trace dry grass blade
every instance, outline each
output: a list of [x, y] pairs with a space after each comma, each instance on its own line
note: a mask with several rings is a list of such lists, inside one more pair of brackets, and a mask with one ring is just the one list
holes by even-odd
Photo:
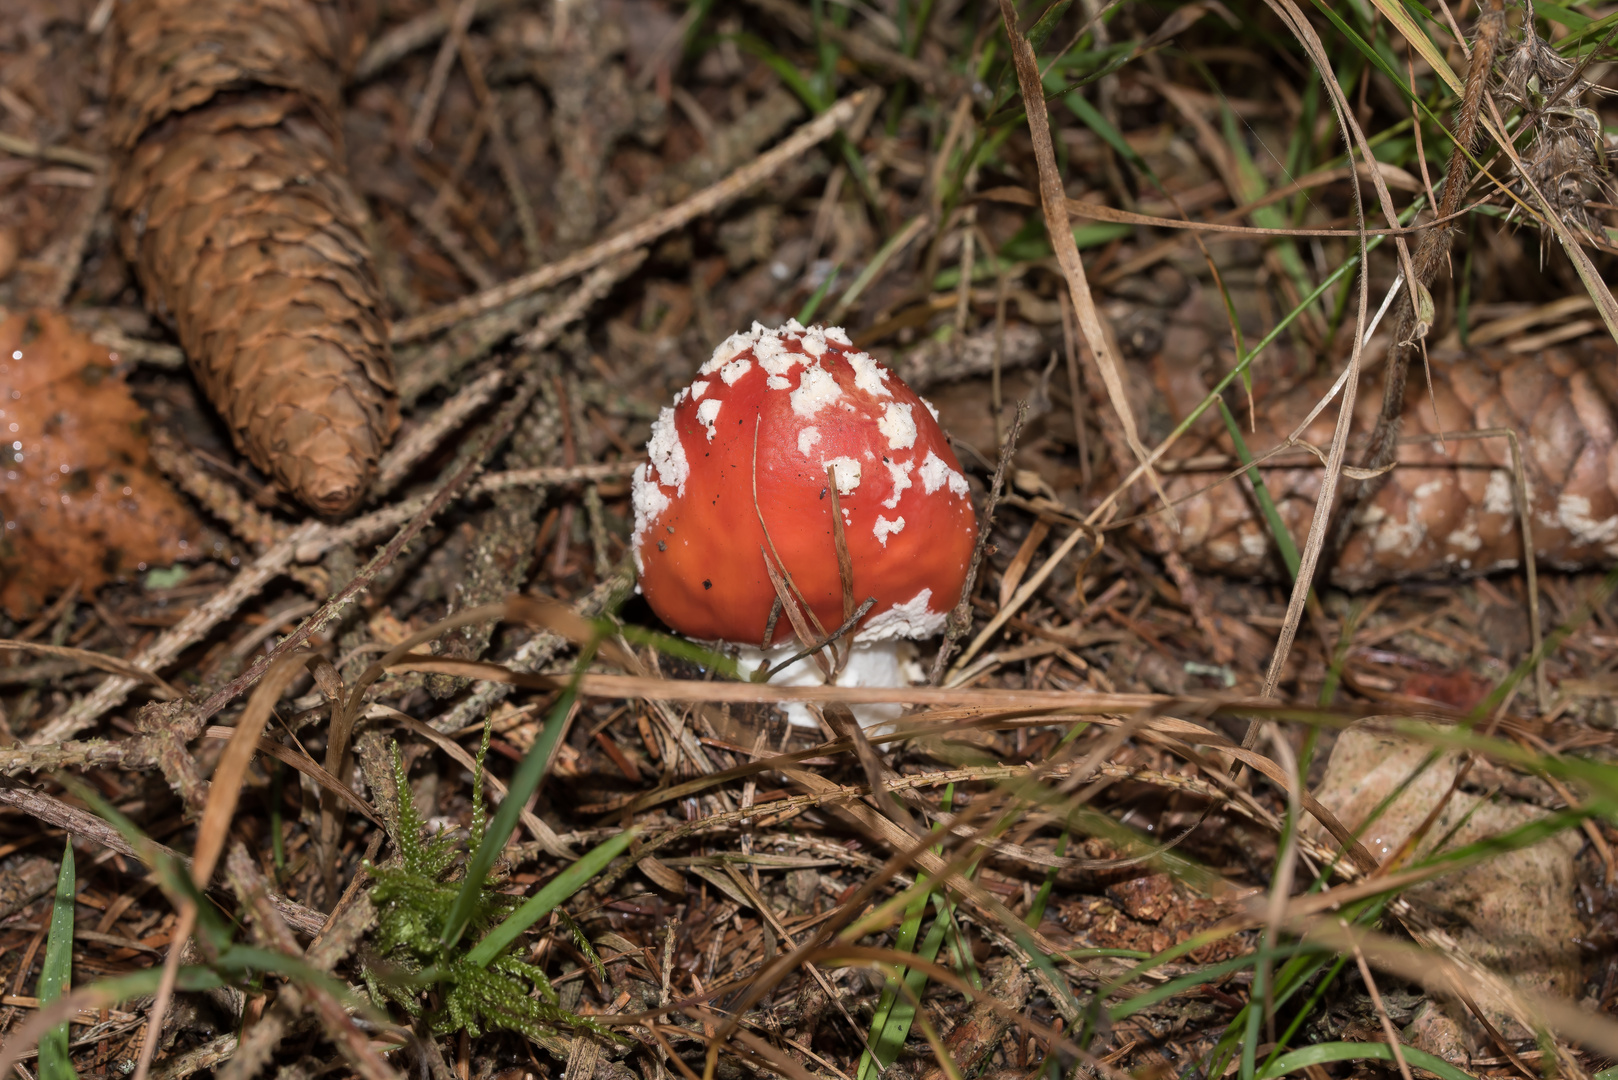
[[[1368, 991], [1384, 1032], [1384, 1036], [1398, 1066], [1403, 1080], [1414, 1080], [1410, 1068], [1401, 1049], [1401, 1041], [1384, 1004], [1380, 993], [1362, 950], [1356, 946], [1353, 952], [1362, 980]], [[1339, 920], [1339, 924], [1345, 928], [1348, 926], [1346, 920]]]
[[[274, 758], [308, 776], [323, 788], [334, 793], [351, 807], [377, 825], [384, 825], [383, 820], [369, 803], [301, 751], [262, 737], [258, 739], [257, 751]], [[222, 726], [209, 726], [202, 732], [204, 738], [230, 740], [236, 735], [236, 729]]]
[[[1337, 485], [1346, 459], [1347, 443], [1359, 381], [1364, 326], [1368, 310], [1369, 286], [1367, 241], [1362, 234], [1359, 240], [1358, 304], [1352, 350], [1342, 383], [1342, 401], [1320, 490], [1319, 505], [1329, 508], [1334, 505]], [[1317, 567], [1327, 539], [1329, 513], [1319, 513], [1312, 522], [1284, 620], [1265, 678], [1264, 696], [1273, 697], [1301, 620]], [[1330, 94], [1343, 139], [1351, 154], [1357, 145], [1365, 162], [1376, 160], [1349, 107], [1319, 37], [1292, 0], [1267, 0], [1302, 44]], [[1390, 224], [1397, 224], [1397, 215], [1380, 173], [1371, 173]], [[1364, 215], [1357, 174], [1352, 174], [1355, 211], [1363, 226]], [[1251, 721], [1242, 744], [1250, 749], [1259, 738], [1259, 721]]]
[[[125, 856], [143, 862], [156, 856], [173, 860], [183, 866], [190, 866], [189, 858], [155, 841], [148, 841], [139, 848], [127, 841], [111, 826], [93, 814], [48, 795], [5, 780], [0, 780], [0, 803], [14, 808], [48, 825], [63, 829]], [[284, 919], [300, 933], [311, 935], [318, 933], [326, 919], [321, 914], [279, 895], [272, 895], [271, 899]]]
[[1528, 1030], [1548, 1028], [1562, 1036], [1610, 1057], [1618, 1058], [1618, 1022], [1607, 1016], [1586, 1011], [1574, 1003], [1524, 990], [1471, 960], [1442, 933], [1430, 931], [1416, 933], [1421, 944], [1407, 944], [1363, 927], [1343, 927], [1337, 917], [1330, 917], [1295, 927], [1308, 942], [1345, 954], [1360, 949], [1373, 966], [1443, 995], [1461, 992], [1481, 1003], [1525, 1020]]
[[[286, 656], [270, 667], [239, 719], [236, 730], [216, 766], [198, 830], [191, 868], [192, 883], [200, 891], [205, 889], [222, 854], [249, 765], [261, 735], [280, 696], [303, 669], [302, 658], [295, 653]], [[147, 1031], [134, 1074], [134, 1080], [145, 1080], [160, 1039], [164, 1018], [173, 995], [182, 952], [197, 921], [196, 903], [187, 899], [182, 905], [163, 970], [161, 984], [150, 1010]]]
[[133, 663], [98, 652], [44, 643], [0, 638], [0, 651], [20, 651], [75, 660], [88, 666], [124, 676], [135, 681], [151, 685], [169, 700], [183, 697], [182, 692], [157, 675]]
[[[10, 1033], [10, 1037], [0, 1044], [0, 1076], [8, 1076], [37, 1044], [43, 1034], [65, 1020], [73, 1021], [80, 1013], [95, 1013], [121, 1004], [119, 990], [104, 983], [95, 983], [88, 986], [77, 988], [48, 1005], [31, 1011], [26, 1020]], [[18, 1068], [18, 1076], [28, 1076]]]
[[1012, 0], [999, 0], [1024, 102], [1039, 174], [1041, 197], [1048, 235], [1066, 281], [1081, 332], [1094, 357], [1131, 452], [1142, 465], [1159, 496], [1166, 503], [1157, 474], [1146, 463], [1149, 455], [1140, 441], [1132, 408], [1128, 401], [1119, 367], [1094, 301], [1068, 219], [1067, 202], [1053, 148], [1039, 70], [1033, 48], [1018, 30], [1018, 16]]

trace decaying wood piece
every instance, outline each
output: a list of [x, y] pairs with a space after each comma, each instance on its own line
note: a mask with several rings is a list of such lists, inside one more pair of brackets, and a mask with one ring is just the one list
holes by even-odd
[[[1351, 530], [1331, 569], [1334, 584], [1361, 589], [1400, 579], [1466, 576], [1519, 567], [1523, 554], [1509, 441], [1503, 436], [1414, 441], [1413, 436], [1500, 429], [1515, 431], [1521, 445], [1535, 552], [1541, 564], [1566, 569], [1609, 564], [1618, 556], [1618, 381], [1610, 346], [1597, 344], [1525, 355], [1480, 350], [1432, 355], [1434, 398], [1413, 394], [1402, 415], [1406, 440], [1397, 447], [1397, 466], [1371, 500], [1355, 509]], [[1223, 427], [1211, 411], [1169, 452], [1171, 462], [1213, 455], [1201, 471], [1178, 473], [1167, 485], [1171, 500], [1193, 496], [1177, 507], [1182, 526], [1178, 547], [1199, 569], [1277, 577], [1283, 570], [1245, 477], [1194, 495], [1235, 465]], [[1286, 525], [1300, 544], [1316, 511], [1321, 464], [1305, 450], [1294, 450], [1260, 471]], [[1255, 386], [1258, 431], [1243, 434], [1255, 458], [1279, 444], [1301, 422], [1332, 382], [1322, 374], [1288, 390]], [[1205, 393], [1199, 374], [1157, 370], [1155, 384], [1175, 418], [1186, 415]], [[1322, 448], [1331, 437], [1329, 408], [1305, 431], [1304, 440]], [[1360, 398], [1355, 430], [1368, 432], [1376, 421], [1377, 394]]]
[[150, 307], [173, 323], [195, 374], [231, 427], [241, 451], [294, 496], [322, 513], [342, 513], [360, 498], [399, 419], [379, 284], [363, 234], [365, 207], [345, 178], [339, 120], [341, 77], [357, 56], [366, 14], [357, 0], [130, 0], [115, 8], [119, 40], [112, 75], [109, 136], [115, 155], [113, 201], [126, 254], [135, 265]]

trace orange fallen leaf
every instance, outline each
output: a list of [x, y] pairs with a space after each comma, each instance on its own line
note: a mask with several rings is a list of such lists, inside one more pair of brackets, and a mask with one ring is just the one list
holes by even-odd
[[79, 580], [87, 592], [118, 576], [196, 556], [203, 526], [150, 462], [146, 436], [146, 416], [112, 368], [108, 350], [78, 333], [60, 313], [43, 311], [7, 315], [0, 310], [0, 605], [14, 618], [29, 618], [53, 593]]

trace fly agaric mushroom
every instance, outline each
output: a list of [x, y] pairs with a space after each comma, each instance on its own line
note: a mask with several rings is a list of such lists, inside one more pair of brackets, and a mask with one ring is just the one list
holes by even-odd
[[[815, 636], [843, 627], [846, 612], [832, 508], [840, 510], [855, 605], [874, 600], [854, 627], [854, 652], [837, 681], [844, 685], [900, 685], [898, 642], [939, 634], [964, 585], [978, 528], [966, 480], [931, 407], [879, 362], [854, 348], [842, 328], [803, 327], [793, 320], [777, 331], [759, 325], [726, 339], [653, 425], [647, 460], [633, 475], [634, 551], [642, 591], [653, 609], [672, 629], [694, 638], [758, 645], [774, 656], [744, 655], [744, 663], [783, 659], [797, 650], [791, 618], [783, 617], [766, 560], [772, 560], [818, 623]], [[800, 683], [814, 669], [800, 661], [781, 683]], [[885, 718], [883, 710], [861, 709], [862, 720]]]

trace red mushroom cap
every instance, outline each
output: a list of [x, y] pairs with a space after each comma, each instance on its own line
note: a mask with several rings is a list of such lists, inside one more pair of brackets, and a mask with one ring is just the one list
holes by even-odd
[[[872, 596], [877, 600], [859, 627], [861, 639], [937, 634], [962, 591], [976, 536], [976, 521], [966, 482], [932, 408], [878, 361], [855, 349], [841, 328], [802, 327], [794, 320], [778, 331], [759, 326], [728, 338], [653, 425], [648, 461], [634, 473], [634, 545], [642, 592], [669, 627], [695, 638], [760, 643], [776, 596], [765, 567], [760, 511], [781, 561], [827, 633], [844, 620], [826, 467], [834, 467], [857, 604]], [[785, 617], [778, 620], [771, 645], [788, 640], [793, 630]]]

